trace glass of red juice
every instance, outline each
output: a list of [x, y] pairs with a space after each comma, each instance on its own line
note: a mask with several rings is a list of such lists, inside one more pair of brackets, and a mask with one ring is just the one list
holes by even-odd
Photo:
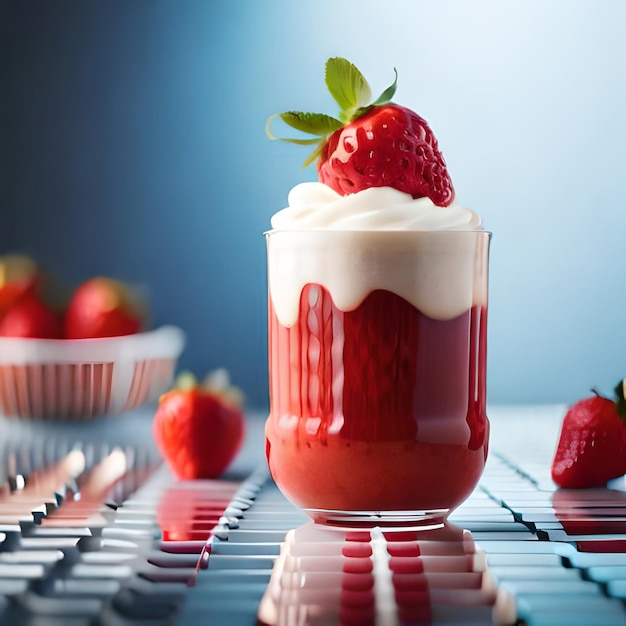
[[266, 234], [268, 264], [270, 413], [266, 423], [266, 455], [272, 477], [285, 496], [319, 523], [334, 525], [429, 525], [440, 522], [472, 493], [483, 471], [488, 451], [489, 423], [486, 413], [486, 364], [489, 232], [481, 230], [403, 231], [273, 230]]

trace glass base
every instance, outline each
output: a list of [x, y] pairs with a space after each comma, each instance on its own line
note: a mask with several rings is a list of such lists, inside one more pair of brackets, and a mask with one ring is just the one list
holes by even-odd
[[327, 526], [346, 528], [371, 528], [375, 527], [394, 528], [405, 528], [430, 530], [443, 526], [450, 511], [450, 509], [417, 510], [377, 511], [353, 511], [304, 508], [304, 512], [311, 517], [316, 524]]

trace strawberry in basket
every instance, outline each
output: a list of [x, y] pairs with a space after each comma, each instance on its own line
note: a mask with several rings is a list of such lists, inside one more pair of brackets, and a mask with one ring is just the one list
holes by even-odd
[[77, 339], [120, 336], [128, 335], [140, 332], [144, 324], [145, 316], [145, 307], [138, 297], [135, 291], [123, 282], [108, 277], [95, 277], [86, 281], [77, 288], [71, 298], [65, 314], [64, 331], [66, 339]]
[[39, 283], [40, 276], [39, 269], [35, 261], [31, 257], [20, 254], [5, 254], [0, 257], [0, 314], [8, 309], [24, 295], [28, 293], [33, 293]]
[[0, 320], [0, 336], [9, 337], [51, 339], [62, 339], [62, 326], [59, 315], [42, 301], [37, 295], [29, 293], [20, 298], [7, 309]]
[[7, 337], [57, 339], [62, 337], [62, 328], [60, 317], [55, 309], [49, 305], [42, 295], [42, 275], [39, 268], [33, 259], [27, 256], [19, 254], [7, 254], [0, 257], [0, 336]]

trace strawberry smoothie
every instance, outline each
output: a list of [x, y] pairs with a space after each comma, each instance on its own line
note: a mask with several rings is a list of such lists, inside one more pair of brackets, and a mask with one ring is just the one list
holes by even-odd
[[396, 189], [377, 187], [343, 197], [321, 183], [306, 183], [291, 190], [288, 208], [274, 216], [268, 238], [270, 413], [266, 426], [266, 453], [272, 476], [285, 495], [317, 521], [327, 523], [418, 523], [444, 517], [470, 495], [482, 473], [487, 453], [489, 427], [485, 407], [488, 232], [482, 230], [477, 214], [454, 203], [444, 209], [425, 198], [414, 199]]

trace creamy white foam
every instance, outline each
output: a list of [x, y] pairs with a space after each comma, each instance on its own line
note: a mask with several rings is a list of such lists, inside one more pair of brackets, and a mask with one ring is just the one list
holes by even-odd
[[289, 206], [273, 216], [271, 222], [273, 229], [317, 229], [321, 228], [340, 230], [438, 230], [459, 229], [472, 230], [481, 229], [481, 220], [477, 214], [455, 202], [447, 207], [438, 207], [428, 198], [413, 199], [410, 195], [389, 187], [372, 187], [351, 195], [342, 196], [323, 183], [311, 182], [298, 185], [291, 190], [288, 197]]
[[428, 199], [414, 200], [408, 195], [391, 188], [371, 188], [349, 196], [341, 196], [321, 183], [305, 183], [295, 187], [289, 195], [289, 207], [274, 215], [268, 239], [268, 274], [270, 295], [278, 320], [287, 327], [297, 322], [301, 289], [308, 283], [320, 284], [329, 290], [337, 307], [344, 311], [354, 310], [373, 290], [382, 289], [394, 292], [434, 319], [452, 319], [475, 305], [487, 304], [487, 255], [489, 235], [482, 230], [480, 218], [476, 213], [457, 204], [445, 208], [437, 207]]

